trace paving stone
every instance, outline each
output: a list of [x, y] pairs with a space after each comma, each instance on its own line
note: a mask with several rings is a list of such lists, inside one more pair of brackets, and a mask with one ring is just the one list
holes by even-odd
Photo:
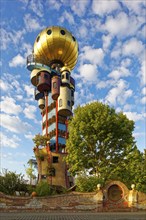
[[142, 212], [143, 213], [0, 213], [0, 219], [3, 220], [146, 220], [146, 213]]

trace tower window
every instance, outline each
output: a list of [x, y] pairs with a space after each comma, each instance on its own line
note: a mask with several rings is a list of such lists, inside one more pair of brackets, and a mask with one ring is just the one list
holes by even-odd
[[52, 31], [50, 28], [47, 32], [48, 35], [51, 35]]
[[68, 99], [67, 103], [69, 107], [70, 105], [70, 101]]
[[62, 105], [62, 99], [60, 99], [59, 102], [59, 107], [63, 106]]
[[64, 74], [63, 75], [62, 73], [61, 78], [64, 79]]
[[46, 74], [44, 74], [44, 78], [47, 79], [48, 79], [48, 75]]
[[66, 79], [69, 79], [69, 73], [66, 73]]
[[57, 83], [55, 82], [53, 82], [53, 88], [56, 89], [57, 87]]
[[65, 32], [66, 31], [62, 30], [59, 32], [63, 35], [65, 35]]
[[53, 156], [53, 163], [58, 163], [58, 157], [57, 156]]
[[47, 178], [46, 175], [41, 175], [41, 179], [46, 179]]
[[71, 95], [73, 98], [74, 94], [74, 91], [72, 89], [71, 91]]
[[40, 38], [40, 36], [38, 36], [36, 41], [39, 42]]
[[72, 37], [73, 41], [76, 41], [75, 37], [73, 35]]

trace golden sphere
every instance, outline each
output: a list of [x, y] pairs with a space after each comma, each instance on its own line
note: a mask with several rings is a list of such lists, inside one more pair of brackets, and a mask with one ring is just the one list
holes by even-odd
[[53, 63], [58, 63], [62, 65], [60, 66], [65, 66], [71, 69], [72, 70], [75, 66], [77, 62], [78, 54], [78, 45], [77, 41], [73, 35], [68, 31], [64, 28], [57, 26], [52, 26], [43, 30], [37, 37], [34, 44], [34, 54], [38, 62], [42, 63], [46, 65], [50, 65]]
[[37, 193], [36, 192], [32, 192], [31, 195], [32, 197], [36, 197], [37, 195]]

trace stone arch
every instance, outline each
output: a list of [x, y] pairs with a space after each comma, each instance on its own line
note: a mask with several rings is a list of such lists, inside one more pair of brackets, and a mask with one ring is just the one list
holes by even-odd
[[104, 200], [104, 205], [107, 206], [111, 206], [109, 207], [115, 206], [119, 207], [128, 206], [128, 197], [129, 191], [125, 184], [120, 181], [109, 181], [111, 182], [107, 183], [103, 190]]

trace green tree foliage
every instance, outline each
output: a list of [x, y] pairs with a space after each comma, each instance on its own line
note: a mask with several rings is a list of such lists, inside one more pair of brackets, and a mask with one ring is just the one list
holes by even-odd
[[45, 136], [38, 134], [34, 136], [36, 137], [33, 138], [33, 141], [37, 147], [42, 146], [46, 146], [48, 141], [51, 139], [49, 137], [44, 135]]
[[91, 176], [84, 174], [83, 175], [79, 175], [76, 179], [75, 181], [76, 187], [77, 185], [76, 191], [83, 192], [91, 192], [96, 190], [97, 188], [97, 184], [101, 184], [103, 187], [104, 183], [104, 180], [100, 178], [99, 178], [96, 176]]
[[25, 170], [27, 175], [30, 180], [30, 185], [32, 185], [32, 180], [35, 179], [36, 179], [36, 175], [34, 174], [35, 170], [34, 167], [35, 169], [36, 163], [34, 163], [34, 160], [30, 159], [27, 164], [28, 164], [28, 167], [25, 167]]
[[13, 195], [15, 194], [15, 190], [16, 191], [22, 192], [21, 191], [27, 192], [28, 190], [27, 191], [27, 186], [24, 179], [24, 175], [20, 174], [16, 174], [15, 172], [11, 172], [6, 170], [4, 170], [3, 174], [0, 175], [0, 191], [6, 194]]
[[132, 151], [134, 143], [134, 139], [132, 135], [134, 128], [134, 122], [130, 120], [124, 115], [120, 112], [121, 113], [116, 113], [114, 109], [110, 107], [99, 102], [94, 102], [82, 107], [79, 106], [74, 112], [74, 116], [69, 122], [69, 138], [67, 141], [67, 150], [69, 154], [66, 158], [67, 163], [70, 165], [70, 172], [74, 175], [84, 170], [90, 170], [90, 173], [98, 175], [103, 177], [106, 179], [110, 179], [118, 165], [119, 165], [122, 159]]
[[47, 196], [51, 194], [51, 190], [50, 185], [46, 182], [40, 181], [42, 182], [38, 183], [38, 185], [37, 185], [35, 190], [38, 196]]
[[[134, 128], [134, 122], [128, 119], [122, 112], [116, 113], [114, 109], [110, 107], [99, 102], [93, 102], [82, 107], [78, 106], [76, 110], [75, 108], [74, 116], [69, 122], [69, 137], [67, 141], [67, 150], [69, 154], [67, 155], [66, 160], [70, 167], [70, 171], [72, 175], [78, 175], [84, 172], [94, 175], [95, 180], [99, 178], [103, 180], [103, 184], [110, 180], [119, 180], [125, 183], [128, 187], [130, 189], [131, 184], [135, 184], [138, 191], [146, 192], [146, 155], [142, 154], [136, 147], [134, 138], [132, 135]], [[88, 178], [86, 179], [84, 175], [82, 179], [81, 176], [77, 181], [81, 186], [79, 187], [81, 191], [86, 188], [82, 186], [87, 182], [91, 186], [87, 186], [87, 191], [93, 186], [92, 178]]]

